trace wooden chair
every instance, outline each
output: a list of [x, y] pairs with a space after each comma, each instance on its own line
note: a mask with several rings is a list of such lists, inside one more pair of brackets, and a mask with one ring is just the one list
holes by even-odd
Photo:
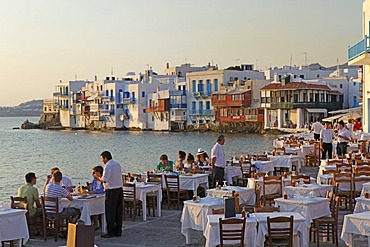
[[260, 213], [275, 212], [280, 212], [280, 207], [260, 207], [256, 208], [255, 206], [254, 211], [254, 213]]
[[[267, 176], [269, 177], [263, 176], [262, 187], [263, 192], [262, 197], [263, 206], [266, 206], [267, 204], [271, 205], [274, 203], [274, 199], [281, 197], [283, 192], [282, 189], [282, 177], [280, 176]], [[278, 191], [274, 193], [270, 194], [269, 195], [268, 190], [267, 188], [271, 189], [271, 187], [277, 187]]]
[[[267, 241], [267, 245], [271, 247], [276, 246], [286, 246], [293, 247], [293, 226], [294, 216], [286, 217], [280, 217], [270, 218], [268, 215], [267, 220], [268, 234]], [[285, 224], [289, 224], [289, 227], [281, 227], [281, 224]], [[279, 227], [273, 227], [274, 224], [279, 225]]]
[[240, 163], [240, 168], [242, 172], [242, 177], [240, 178], [239, 176], [237, 179], [237, 185], [244, 187], [247, 187], [248, 178], [252, 177], [251, 176], [251, 162], [244, 161], [241, 165]]
[[345, 202], [345, 209], [347, 209], [347, 204], [349, 204], [349, 209], [352, 210], [353, 202], [353, 185], [352, 174], [350, 173], [334, 173], [333, 176], [333, 182], [337, 187], [336, 195], [340, 197], [341, 201]]
[[[339, 172], [336, 170], [330, 169], [328, 170], [324, 170], [322, 171], [323, 175], [330, 175], [330, 173], [333, 177], [334, 176], [333, 174]], [[333, 178], [334, 177], [330, 178], [327, 180], [327, 184], [333, 184]]]
[[167, 195], [168, 209], [172, 208], [171, 207], [171, 201], [176, 202], [177, 204], [177, 209], [179, 209], [180, 205], [180, 199], [188, 199], [188, 191], [183, 189], [180, 189], [179, 180], [179, 176], [173, 175], [165, 175], [165, 179]]
[[338, 196], [336, 196], [332, 205], [331, 214], [331, 216], [321, 217], [313, 220], [313, 228], [312, 230], [316, 233], [314, 239], [315, 243], [317, 240], [317, 246], [319, 247], [320, 243], [320, 235], [325, 236], [326, 236], [328, 240], [331, 231], [332, 241], [334, 245], [338, 246], [338, 215], [340, 199]]
[[285, 155], [286, 154], [286, 150], [285, 147], [280, 147], [282, 148], [274, 148], [274, 156], [281, 155], [281, 154]]
[[[147, 193], [147, 203], [149, 215], [151, 215], [151, 210], [152, 208], [153, 215], [154, 217], [157, 204], [157, 194], [153, 192], [149, 192], [151, 193]], [[162, 175], [158, 174], [152, 174], [148, 172], [147, 173], [147, 178], [146, 182], [149, 183], [159, 184], [162, 185]], [[166, 190], [162, 188], [162, 193], [164, 199], [166, 195]]]
[[245, 218], [239, 219], [235, 218], [223, 219], [219, 218], [220, 239], [220, 246], [222, 247], [229, 241], [233, 241], [234, 244], [236, 242], [234, 241], [239, 241], [238, 246], [244, 247], [244, 237], [246, 220]]
[[342, 172], [342, 171], [346, 173], [352, 173], [352, 166], [351, 164], [341, 163], [340, 164], [336, 164], [336, 169], [338, 172]]
[[370, 182], [370, 173], [368, 172], [359, 172], [353, 174], [353, 194], [354, 198], [359, 197], [361, 193], [363, 186], [364, 183]]
[[136, 186], [135, 184], [125, 183], [123, 186], [123, 220], [126, 220], [126, 213], [129, 213], [130, 217], [131, 217], [134, 222], [136, 218], [136, 216], [140, 211], [139, 206], [140, 202], [136, 197]]
[[315, 143], [311, 143], [314, 145], [314, 149], [313, 154], [309, 154], [305, 156], [304, 160], [305, 166], [316, 166], [320, 165], [321, 158], [321, 154], [320, 143], [313, 142]]
[[59, 199], [57, 198], [49, 197], [45, 196], [41, 196], [41, 198], [43, 209], [43, 222], [44, 226], [43, 233], [45, 242], [47, 239], [47, 231], [51, 229], [54, 233], [54, 238], [56, 242], [58, 239], [59, 232], [63, 232], [62, 231], [66, 232], [68, 228], [68, 224], [70, 220], [70, 217], [63, 217], [59, 215]]
[[255, 178], [257, 177], [257, 179], [265, 176], [267, 174], [264, 172], [259, 172], [255, 173], [252, 174], [254, 179]]
[[311, 177], [306, 175], [292, 175], [291, 178], [291, 184], [295, 183], [299, 183], [302, 178], [304, 184], [310, 184], [311, 182]]
[[335, 159], [327, 161], [327, 165], [331, 165], [342, 164], [344, 163], [343, 159]]
[[288, 147], [293, 148], [301, 148], [301, 144], [299, 143], [293, 143], [288, 145], [290, 146]]
[[212, 212], [213, 216], [215, 214], [224, 214], [224, 208], [214, 209], [212, 207]]
[[241, 207], [242, 209], [243, 207], [245, 211], [253, 212], [254, 208], [256, 208], [260, 207], [261, 190], [261, 188], [259, 184], [257, 183], [256, 182], [254, 190], [255, 198], [255, 204], [253, 205], [242, 204]]

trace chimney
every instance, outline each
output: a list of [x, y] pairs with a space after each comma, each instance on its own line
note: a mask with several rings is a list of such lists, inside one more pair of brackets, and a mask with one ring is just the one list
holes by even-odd
[[166, 68], [169, 69], [169, 65], [170, 66], [168, 62], [167, 61]]
[[278, 82], [278, 74], [276, 73], [274, 73], [274, 82]]
[[97, 75], [95, 75], [95, 81], [97, 81]]

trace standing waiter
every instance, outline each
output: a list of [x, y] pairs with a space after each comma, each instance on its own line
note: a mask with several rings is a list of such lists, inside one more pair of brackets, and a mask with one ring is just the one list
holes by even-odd
[[105, 212], [108, 232], [100, 237], [104, 238], [119, 237], [122, 235], [122, 211], [123, 207], [122, 202], [123, 198], [122, 169], [121, 165], [112, 159], [112, 155], [109, 151], [105, 151], [101, 153], [101, 159], [105, 166], [103, 177], [97, 179], [104, 183], [106, 200], [105, 201]]
[[211, 152], [211, 164], [213, 169], [214, 187], [215, 187], [217, 182], [221, 183], [224, 179], [224, 170], [226, 166], [226, 161], [223, 146], [225, 142], [225, 138], [223, 135], [219, 135], [216, 140], [216, 144], [212, 147]]

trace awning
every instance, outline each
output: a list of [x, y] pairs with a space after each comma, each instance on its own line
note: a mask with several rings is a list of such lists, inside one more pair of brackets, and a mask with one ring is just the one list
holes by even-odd
[[344, 116], [346, 114], [340, 114], [338, 115], [337, 115], [329, 117], [322, 119], [322, 121], [326, 122], [330, 122], [334, 121], [334, 120]]
[[97, 94], [93, 95], [87, 98], [87, 101], [91, 101], [96, 99], [97, 98]]
[[334, 111], [330, 111], [329, 114], [335, 114], [346, 113], [356, 111], [362, 111], [362, 106], [360, 107], [353, 108], [338, 110]]
[[310, 113], [325, 113], [326, 114], [327, 113], [327, 109], [312, 109], [308, 108], [310, 109], [305, 109]]

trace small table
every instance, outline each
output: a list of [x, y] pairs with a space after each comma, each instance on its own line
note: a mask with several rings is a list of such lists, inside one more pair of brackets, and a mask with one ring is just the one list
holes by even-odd
[[[206, 239], [205, 247], [215, 247], [219, 245], [220, 243], [220, 237], [219, 220], [220, 218], [224, 218], [224, 214], [217, 214], [215, 215], [207, 215], [207, 224], [205, 230], [203, 234]], [[250, 218], [246, 218], [246, 225], [244, 235], [244, 245], [248, 247], [254, 247], [256, 246], [257, 234], [257, 222], [255, 218], [253, 217], [248, 217]], [[241, 214], [237, 214], [235, 218], [241, 218]]]
[[[146, 201], [147, 193], [152, 193], [153, 191], [156, 195], [157, 201], [157, 205], [158, 217], [161, 217], [161, 207], [162, 197], [162, 193], [161, 184], [149, 183], [148, 184], [140, 182], [141, 183], [136, 183], [136, 198], [140, 200], [142, 203], [143, 221], [146, 221], [147, 219]], [[122, 188], [125, 189], [125, 187]]]
[[273, 161], [269, 160], [269, 161], [268, 161], [255, 160], [251, 161], [251, 164], [255, 165], [256, 167], [257, 172], [270, 172], [274, 171], [274, 166]]
[[225, 196], [232, 196], [232, 191], [238, 192], [239, 196], [239, 200], [240, 204], [254, 205], [255, 204], [255, 200], [254, 189], [250, 188], [243, 187], [237, 186], [225, 186], [227, 187], [223, 187], [220, 189], [215, 189], [217, 188], [207, 190], [207, 195], [213, 197], [219, 198], [223, 198]]
[[80, 220], [84, 221], [85, 225], [91, 225], [91, 221], [90, 216], [97, 215], [102, 215], [102, 231], [104, 234], [106, 230], [105, 211], [105, 194], [99, 194], [97, 195], [91, 195], [91, 197], [87, 197], [90, 199], [83, 198], [79, 196], [73, 196], [73, 200], [71, 201], [70, 201], [66, 198], [61, 198], [60, 202], [62, 207], [66, 208], [68, 207], [72, 207], [80, 209], [81, 213]]
[[309, 184], [308, 184], [304, 184], [301, 186], [292, 187], [294, 186], [288, 186], [284, 187], [284, 190], [287, 195], [293, 195], [297, 193], [304, 197], [326, 197], [327, 191], [332, 191], [332, 185]]
[[2, 240], [3, 241], [18, 240], [18, 247], [22, 247], [22, 239], [24, 245], [28, 241], [29, 237], [29, 233], [26, 216], [26, 210], [16, 209], [2, 209], [0, 212], [0, 244]]
[[354, 213], [361, 213], [366, 211], [370, 211], [370, 199], [362, 197], [357, 197], [356, 199], [355, 197], [356, 203], [353, 214]]
[[228, 165], [225, 169], [224, 180], [225, 178], [229, 186], [233, 184], [233, 177], [242, 177], [242, 171], [240, 166], [236, 166]]
[[341, 236], [341, 240], [345, 241], [348, 246], [353, 246], [353, 238], [354, 234], [368, 236], [368, 244], [370, 247], [370, 212], [366, 210], [366, 212], [351, 214], [345, 215], [344, 218]]
[[205, 232], [204, 231], [207, 224], [207, 215], [211, 213], [212, 209], [219, 209], [224, 207], [224, 202], [222, 198], [205, 197], [200, 199], [198, 203], [192, 200], [184, 201], [184, 205], [181, 218], [181, 232], [186, 238], [186, 244], [189, 244], [190, 235], [189, 233], [189, 229], [192, 229]]
[[[193, 174], [191, 175], [180, 175], [179, 177], [180, 189], [188, 190], [192, 190], [194, 195], [197, 195], [197, 190], [199, 186], [203, 186], [206, 189], [210, 188], [209, 187], [208, 174]], [[162, 185], [163, 189], [166, 189], [165, 178], [165, 174], [162, 174]]]
[[279, 198], [275, 199], [275, 205], [276, 207], [280, 206], [280, 210], [283, 212], [297, 212], [301, 214], [305, 218], [306, 226], [309, 228], [314, 219], [316, 219], [320, 217], [327, 216], [331, 214], [329, 206], [329, 199], [325, 198], [313, 197], [315, 198], [308, 198], [301, 197], [297, 198], [288, 198], [290, 199]]
[[294, 163], [296, 166], [297, 172], [300, 169], [303, 158], [301, 155], [284, 155], [270, 156], [269, 154], [268, 158], [272, 161], [273, 161], [273, 167], [276, 168], [280, 167], [287, 168], [290, 170], [288, 171], [292, 171], [292, 167]]
[[[273, 218], [278, 217], [289, 217], [292, 215], [294, 216], [293, 233], [293, 246], [298, 246], [307, 247], [309, 246], [308, 235], [308, 228], [305, 223], [305, 218], [300, 214], [296, 212], [274, 212], [272, 213], [257, 213], [251, 214], [251, 218], [255, 218], [258, 223], [258, 227], [257, 242], [256, 246], [260, 247], [264, 246], [265, 237], [268, 233], [267, 221], [267, 217]], [[298, 232], [300, 233], [300, 237], [298, 236]]]

